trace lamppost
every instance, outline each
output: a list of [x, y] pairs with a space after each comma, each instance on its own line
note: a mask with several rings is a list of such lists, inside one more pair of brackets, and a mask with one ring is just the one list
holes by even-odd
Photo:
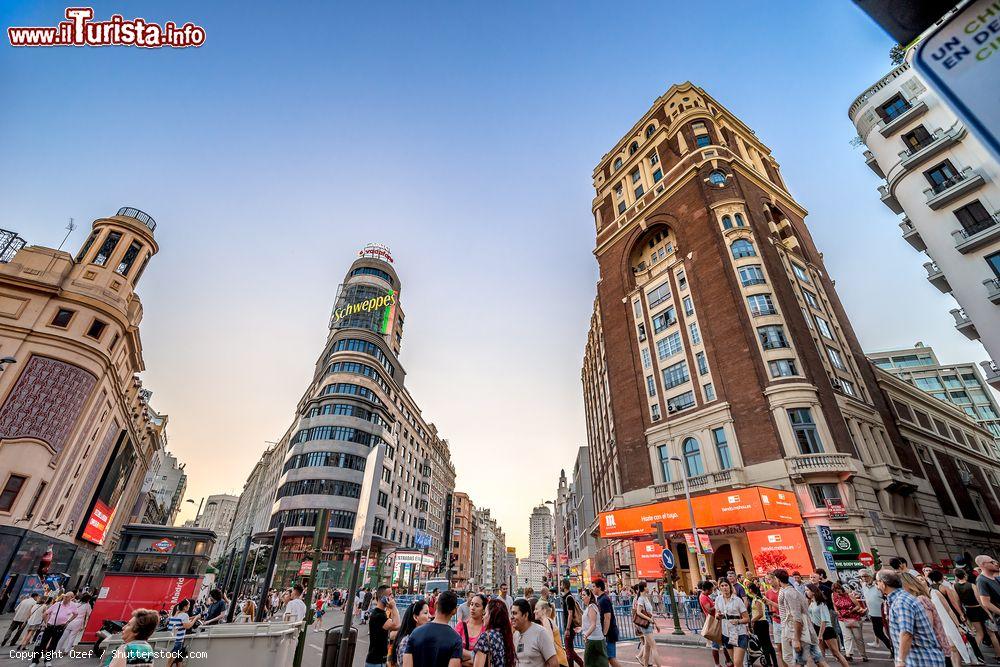
[[561, 579], [560, 560], [560, 555], [562, 551], [561, 536], [562, 538], [562, 528], [558, 502], [548, 500], [543, 503], [553, 505], [553, 529], [555, 540], [555, 583], [553, 588], [557, 588]]
[[677, 456], [671, 456], [669, 460], [678, 462], [682, 477], [683, 487], [688, 508], [695, 548], [695, 552], [699, 570], [702, 576], [707, 575], [707, 561], [703, 553], [690, 494], [687, 473], [683, 459]]

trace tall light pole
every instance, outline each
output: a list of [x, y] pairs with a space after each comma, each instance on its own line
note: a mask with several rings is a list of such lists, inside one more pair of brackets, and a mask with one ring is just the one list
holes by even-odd
[[670, 461], [678, 461], [681, 472], [684, 491], [689, 512], [689, 516], [691, 524], [696, 557], [698, 564], [699, 571], [703, 577], [707, 574], [707, 560], [702, 551], [700, 538], [697, 527], [689, 489], [687, 473], [683, 460], [677, 456], [671, 456]]
[[552, 589], [557, 588], [561, 579], [560, 562], [560, 554], [562, 550], [561, 538], [562, 534], [562, 528], [560, 518], [558, 499], [555, 501], [545, 501], [545, 504], [552, 504], [554, 513], [553, 524], [553, 531], [555, 535], [555, 582]]

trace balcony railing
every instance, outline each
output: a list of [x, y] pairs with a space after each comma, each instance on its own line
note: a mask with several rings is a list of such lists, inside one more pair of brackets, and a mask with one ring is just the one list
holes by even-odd
[[117, 215], [132, 218], [144, 224], [151, 232], [155, 231], [156, 223], [154, 219], [143, 211], [133, 207], [123, 207], [118, 210]]
[[923, 265], [927, 273], [927, 280], [936, 287], [943, 293], [950, 293], [952, 290], [942, 270], [933, 262], [927, 262]]
[[885, 174], [882, 168], [878, 163], [873, 153], [869, 150], [865, 150], [864, 153], [866, 163], [873, 171], [877, 175], [881, 178], [885, 179]]
[[999, 238], [1000, 238], [1000, 220], [995, 213], [993, 216], [958, 230], [953, 231], [952, 235], [955, 240], [956, 249], [963, 254], [974, 250]]
[[923, 190], [927, 200], [927, 204], [931, 209], [936, 210], [948, 203], [980, 186], [984, 183], [984, 178], [970, 167], [967, 167], [958, 173], [929, 188]]
[[0, 263], [9, 263], [21, 248], [25, 247], [26, 241], [14, 232], [2, 229], [0, 229]]
[[816, 474], [837, 474], [846, 479], [854, 475], [856, 471], [850, 454], [842, 453], [816, 453], [791, 456], [785, 457], [786, 465], [790, 474], [796, 477], [801, 477]]
[[895, 195], [890, 191], [887, 185], [879, 185], [878, 189], [881, 201], [892, 211], [897, 214], [903, 213], [903, 210]]
[[936, 129], [930, 136], [915, 146], [906, 149], [898, 153], [900, 160], [899, 166], [905, 170], [911, 169], [957, 142], [966, 131], [959, 121], [946, 131], [940, 128]]
[[968, 317], [963, 309], [953, 309], [950, 311], [955, 321], [955, 328], [969, 339], [974, 341], [980, 338], [979, 334], [972, 320]]
[[901, 227], [903, 239], [905, 240], [918, 251], [926, 251], [926, 245], [919, 233], [915, 228], [908, 218], [904, 218], [899, 224], [900, 229]]
[[[711, 472], [688, 478], [688, 486], [691, 491], [710, 489], [733, 486], [741, 486], [745, 485], [744, 476], [744, 470], [740, 468], [731, 468], [726, 470]], [[675, 496], [683, 493], [684, 485], [683, 480], [654, 484], [654, 494], [658, 496]]]
[[987, 296], [992, 303], [1000, 305], [1000, 279], [996, 278], [984, 280], [983, 283], [987, 290]]

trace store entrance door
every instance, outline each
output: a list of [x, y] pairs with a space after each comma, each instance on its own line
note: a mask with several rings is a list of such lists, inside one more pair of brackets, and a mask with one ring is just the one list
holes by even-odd
[[714, 576], [717, 581], [725, 578], [728, 572], [735, 569], [732, 551], [729, 544], [723, 544], [716, 549], [712, 558]]

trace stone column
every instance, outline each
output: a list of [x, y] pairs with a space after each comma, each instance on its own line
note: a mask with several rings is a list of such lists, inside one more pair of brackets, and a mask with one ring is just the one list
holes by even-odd
[[[895, 555], [909, 559], [909, 555], [901, 537], [898, 533], [892, 533], [891, 537], [896, 553]], [[882, 558], [887, 567], [889, 558]]]
[[914, 563], [923, 561], [923, 557], [917, 549], [915, 541], [912, 536], [907, 535], [902, 538], [909, 554], [908, 560], [910, 568], [914, 567]]
[[929, 542], [928, 538], [921, 537], [916, 539], [917, 548], [920, 553], [924, 563], [930, 563], [938, 561], [932, 554], [929, 548]]

